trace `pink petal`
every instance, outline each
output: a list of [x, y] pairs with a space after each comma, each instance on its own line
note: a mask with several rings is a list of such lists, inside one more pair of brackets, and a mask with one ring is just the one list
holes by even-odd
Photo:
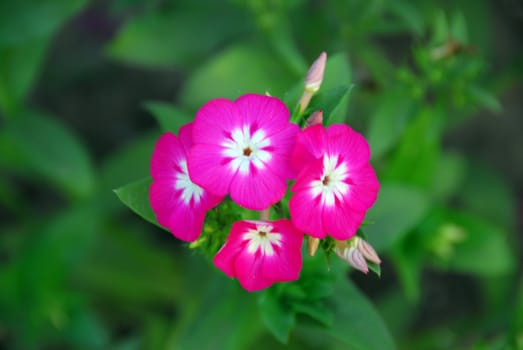
[[349, 179], [351, 183], [349, 186], [349, 190], [347, 200], [350, 206], [355, 209], [361, 211], [366, 211], [375, 203], [380, 186], [375, 173], [373, 169], [368, 163], [359, 168], [353, 169], [349, 174]]
[[325, 229], [329, 235], [338, 240], [346, 240], [355, 235], [364, 218], [365, 214], [364, 212], [355, 211], [343, 203], [337, 203], [337, 205], [331, 206], [325, 206], [323, 209], [323, 221]]
[[352, 130], [351, 128], [344, 124], [332, 124], [327, 130], [327, 149], [326, 153], [330, 155], [343, 155], [344, 159], [348, 162], [350, 168], [356, 167], [367, 163], [370, 158], [370, 149], [366, 140], [358, 133]]
[[278, 133], [287, 128], [289, 124], [290, 115], [289, 111], [283, 102], [276, 98], [268, 96], [255, 94], [247, 94], [238, 98], [235, 102], [239, 112], [243, 116], [243, 120], [249, 124], [256, 126], [252, 132], [260, 128], [264, 130], [268, 136]]
[[179, 165], [181, 161], [185, 159], [185, 154], [182, 146], [174, 134], [167, 132], [162, 135], [158, 140], [154, 148], [150, 168], [152, 179], [169, 178], [174, 178], [175, 174], [181, 171]]
[[293, 227], [289, 220], [279, 220], [274, 222], [275, 232], [278, 232], [282, 235], [281, 246], [276, 249], [276, 253], [271, 256], [267, 256], [263, 257], [262, 270], [263, 277], [267, 280], [277, 282], [284, 282], [298, 280], [302, 265], [302, 255], [301, 253], [304, 234]]
[[160, 225], [168, 228], [174, 236], [181, 240], [191, 242], [195, 240], [200, 236], [202, 229], [206, 211], [200, 204], [192, 203], [192, 205], [186, 205], [181, 199], [181, 191], [174, 190], [174, 184], [168, 181], [154, 181], [151, 185], [149, 194], [151, 206], [156, 216], [157, 220]]
[[223, 98], [219, 98], [210, 101], [200, 108], [196, 114], [192, 129], [193, 139], [194, 144], [205, 144], [220, 145], [223, 141], [225, 136], [229, 134], [233, 130], [242, 126], [243, 124], [243, 117], [238, 113], [238, 109], [232, 101]]
[[233, 200], [240, 205], [248, 209], [255, 210], [262, 210], [279, 201], [285, 194], [287, 187], [285, 180], [274, 174], [270, 171], [266, 171], [244, 175], [242, 173], [238, 172], [231, 183], [230, 190], [230, 195]]
[[271, 150], [271, 160], [265, 165], [275, 174], [276, 174], [283, 179], [290, 179], [295, 178], [297, 173], [294, 170], [291, 165], [291, 153], [295, 145], [296, 137], [300, 130], [296, 124], [288, 124], [288, 126], [280, 132], [271, 136], [270, 138], [271, 144], [270, 148]]
[[193, 144], [192, 135], [193, 122], [186, 124], [179, 129], [179, 132], [178, 137], [180, 142], [183, 147], [185, 156], [186, 155], [188, 155], [191, 148]]
[[297, 135], [295, 147], [293, 149], [291, 157], [291, 164], [294, 170], [298, 172], [304, 167], [314, 160], [319, 158], [324, 154], [327, 140], [326, 139], [326, 133], [324, 127], [320, 124], [307, 127], [307, 128]]
[[251, 254], [245, 249], [238, 254], [235, 261], [235, 273], [238, 280], [243, 288], [251, 292], [264, 289], [271, 285], [276, 281], [271, 281], [264, 278], [261, 270], [263, 261], [263, 256], [261, 259], [258, 254]]
[[223, 196], [227, 194], [232, 180], [235, 174], [231, 169], [228, 162], [225, 161], [221, 153], [223, 148], [217, 145], [203, 144], [197, 144], [192, 147], [188, 160], [188, 171], [192, 181], [202, 187], [207, 191], [218, 196]]
[[296, 228], [316, 238], [324, 238], [327, 233], [324, 228], [322, 216], [323, 210], [319, 197], [314, 198], [311, 192], [311, 182], [320, 178], [323, 170], [323, 159], [318, 159], [311, 163], [300, 172], [295, 183], [290, 189], [294, 194], [290, 197], [289, 205], [290, 213], [292, 222]]
[[235, 277], [234, 265], [234, 261], [238, 253], [245, 248], [246, 243], [243, 239], [243, 234], [247, 231], [256, 227], [255, 224], [245, 221], [241, 221], [233, 223], [227, 240], [215, 256], [213, 260], [214, 264], [226, 274], [230, 277]]

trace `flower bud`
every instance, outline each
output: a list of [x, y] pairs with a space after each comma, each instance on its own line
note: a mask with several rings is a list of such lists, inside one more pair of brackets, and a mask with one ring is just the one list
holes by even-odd
[[379, 257], [373, 247], [367, 242], [361, 238], [359, 237], [355, 237], [357, 250], [369, 261], [370, 261], [376, 264], [380, 264], [381, 262], [380, 258]]
[[314, 256], [319, 246], [320, 239], [314, 237], [310, 237], [309, 235], [308, 242], [308, 251], [310, 256]]
[[305, 81], [305, 90], [312, 93], [316, 93], [320, 88], [321, 84], [323, 80], [325, 67], [327, 58], [327, 54], [323, 51], [320, 55], [311, 66], [307, 74]]
[[347, 262], [348, 264], [356, 269], [361, 271], [366, 274], [368, 273], [368, 266], [362, 254], [355, 247], [351, 246], [341, 247], [338, 244], [335, 249], [336, 254], [343, 260]]
[[307, 120], [306, 121], [305, 127], [307, 127], [318, 124], [322, 124], [323, 120], [323, 112], [322, 110], [318, 110], [311, 114]]

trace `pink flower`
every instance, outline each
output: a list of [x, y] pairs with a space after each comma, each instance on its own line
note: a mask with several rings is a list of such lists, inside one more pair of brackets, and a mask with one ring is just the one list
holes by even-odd
[[327, 130], [319, 124], [307, 128], [297, 136], [296, 143], [292, 156], [293, 167], [299, 172], [295, 183], [291, 189], [293, 193], [289, 205], [292, 223], [299, 229], [317, 238], [323, 238], [328, 234], [338, 240], [346, 240], [354, 235], [364, 218], [366, 212], [375, 202], [379, 188], [379, 184], [374, 171], [369, 163], [370, 151], [368, 144], [362, 136], [347, 126], [342, 124], [331, 125]]
[[187, 155], [191, 146], [192, 123], [183, 126], [180, 130], [178, 139], [173, 133], [164, 133], [157, 142], [154, 149], [151, 162], [151, 175], [153, 179], [149, 193], [150, 203], [159, 224], [169, 229], [173, 235], [184, 241], [195, 241], [201, 233], [206, 211], [217, 205], [224, 198], [212, 194], [192, 182], [187, 170]]
[[276, 282], [294, 281], [298, 279], [302, 265], [302, 257], [301, 250], [304, 234], [296, 229], [289, 220], [278, 220], [276, 221], [245, 221], [235, 222], [225, 243], [214, 258], [214, 264], [230, 277], [237, 277], [242, 287], [249, 291], [254, 291], [264, 289]]
[[188, 163], [189, 171], [194, 182], [216, 195], [221, 196], [229, 194], [234, 201], [245, 208], [256, 210], [262, 210], [277, 202], [284, 196], [286, 189], [286, 181], [295, 175], [290, 165], [290, 157], [295, 137], [299, 130], [298, 126], [289, 122], [289, 112], [285, 105], [276, 98], [262, 95], [246, 94], [233, 102], [222, 98], [209, 101], [196, 114], [193, 130], [194, 146], [191, 151]]

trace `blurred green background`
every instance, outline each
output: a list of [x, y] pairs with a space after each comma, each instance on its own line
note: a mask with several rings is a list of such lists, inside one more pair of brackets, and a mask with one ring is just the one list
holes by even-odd
[[[107, 0], [0, 0], [0, 349], [267, 349], [523, 349], [523, 285], [520, 253], [523, 229], [523, 4], [516, 0], [491, 1], [279, 0]], [[377, 204], [367, 215], [366, 235], [383, 259], [381, 278], [354, 273], [329, 287], [328, 298], [318, 291], [324, 281], [304, 275], [295, 292], [280, 286], [260, 297], [244, 291], [213, 268], [211, 263], [160, 229], [144, 221], [121, 203], [111, 190], [148, 176], [148, 164], [154, 143], [163, 130], [176, 131], [207, 100], [217, 97], [233, 98], [248, 92], [267, 92], [291, 102], [311, 62], [324, 50], [330, 55], [322, 92], [311, 104], [320, 106], [334, 94], [342, 102], [325, 111], [330, 122], [346, 122], [368, 138], [382, 188]], [[219, 211], [210, 216], [209, 223], [228, 229]], [[325, 278], [325, 262], [315, 266]]]

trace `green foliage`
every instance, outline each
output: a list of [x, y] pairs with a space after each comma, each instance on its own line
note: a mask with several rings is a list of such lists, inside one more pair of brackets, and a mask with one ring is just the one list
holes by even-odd
[[[506, 110], [498, 98], [521, 76], [520, 61], [505, 62], [493, 50], [509, 44], [509, 29], [500, 30], [494, 4], [487, 1], [434, 2], [430, 1], [330, 0], [320, 4], [308, 1], [212, 0], [116, 0], [102, 3], [83, 0], [2, 0], [0, 8], [0, 232], [0, 347], [18, 349], [64, 348], [85, 349], [377, 349], [522, 348], [523, 329], [523, 284], [519, 275], [517, 220], [516, 176], [494, 170], [487, 160], [502, 160], [507, 154], [484, 155], [461, 146], [470, 142], [474, 119], [480, 111], [498, 119]], [[383, 278], [359, 275], [333, 254], [334, 239], [323, 239], [315, 258], [304, 254], [304, 266], [299, 281], [277, 284], [263, 292], [249, 293], [217, 271], [210, 261], [226, 239], [233, 221], [259, 218], [259, 213], [240, 208], [227, 199], [207, 214], [202, 236], [195, 242], [183, 245], [160, 229], [148, 202], [150, 156], [161, 132], [178, 132], [204, 103], [216, 97], [235, 98], [249, 92], [281, 97], [300, 124], [314, 111], [323, 110], [325, 124], [346, 123], [367, 137], [381, 187], [376, 205], [368, 212], [360, 234], [379, 252], [383, 264], [368, 267]], [[115, 71], [151, 77], [177, 89], [160, 94], [174, 97], [165, 102], [144, 83], [137, 95], [123, 78], [113, 99], [101, 98], [99, 88]], [[322, 51], [329, 53], [322, 87], [302, 114], [297, 109], [307, 68]], [[68, 48], [85, 50], [87, 65], [64, 56], [72, 73], [60, 79], [64, 89], [56, 89], [56, 56], [69, 55]], [[100, 122], [75, 102], [85, 101], [120, 118]], [[287, 217], [288, 194], [271, 212], [272, 217]], [[137, 115], [128, 115], [115, 105], [99, 103], [109, 99], [134, 107]], [[506, 136], [490, 129], [478, 142], [488, 144]], [[95, 42], [112, 63], [100, 69], [104, 54], [90, 54]], [[451, 282], [458, 279], [462, 293], [452, 293]], [[492, 45], [497, 37], [504, 37], [503, 45]], [[138, 215], [128, 213], [118, 199]], [[93, 138], [86, 125], [96, 130]]]
[[0, 158], [0, 166], [21, 175], [30, 176], [38, 175], [44, 178], [67, 194], [73, 197], [85, 197], [91, 194], [94, 188], [94, 173], [89, 154], [81, 142], [59, 121], [43, 113], [31, 111], [27, 111], [19, 115], [0, 132], [0, 147], [2, 151]]

